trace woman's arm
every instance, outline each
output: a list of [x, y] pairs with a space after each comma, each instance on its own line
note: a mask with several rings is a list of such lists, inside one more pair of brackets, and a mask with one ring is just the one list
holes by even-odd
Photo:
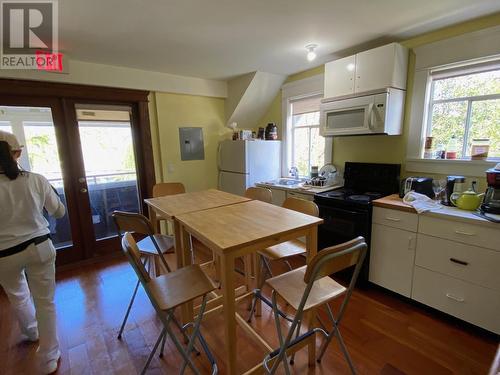
[[44, 182], [43, 186], [44, 194], [44, 206], [48, 213], [56, 218], [62, 218], [65, 214], [66, 210], [58, 195], [56, 190], [52, 186], [45, 178], [43, 178]]

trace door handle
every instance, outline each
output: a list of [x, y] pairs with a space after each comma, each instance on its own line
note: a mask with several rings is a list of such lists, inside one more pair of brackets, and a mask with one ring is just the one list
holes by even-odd
[[86, 193], [89, 191], [85, 188], [81, 188], [80, 191], [82, 193]]
[[465, 261], [460, 260], [455, 258], [449, 258], [450, 261], [454, 263], [461, 264], [459, 265], [467, 266], [469, 263]]
[[456, 235], [457, 234], [469, 236], [473, 236], [476, 234], [474, 233], [466, 232], [459, 230], [455, 230]]
[[415, 246], [414, 245], [414, 238], [413, 236], [409, 236], [408, 241], [408, 250], [414, 250]]
[[454, 295], [450, 293], [446, 293], [446, 297], [453, 300], [457, 302], [464, 302], [465, 300], [465, 299]]
[[386, 217], [386, 220], [397, 222], [401, 221], [401, 219], [397, 218], [390, 217]]
[[372, 119], [374, 104], [372, 103], [371, 102], [368, 106], [368, 128], [371, 130], [373, 127], [373, 123]]

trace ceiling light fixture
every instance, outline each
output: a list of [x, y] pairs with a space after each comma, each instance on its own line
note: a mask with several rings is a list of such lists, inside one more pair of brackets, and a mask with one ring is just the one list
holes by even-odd
[[317, 56], [315, 50], [318, 46], [317, 44], [310, 44], [305, 47], [308, 52], [307, 53], [307, 60], [309, 61], [313, 61], [316, 57]]

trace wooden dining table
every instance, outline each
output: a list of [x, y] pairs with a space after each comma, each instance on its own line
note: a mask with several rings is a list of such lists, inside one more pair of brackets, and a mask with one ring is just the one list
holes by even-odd
[[180, 239], [180, 226], [177, 219], [179, 215], [202, 210], [240, 203], [249, 201], [251, 199], [214, 189], [178, 194], [160, 197], [145, 199], [149, 212], [149, 218], [154, 228], [157, 228], [157, 216], [173, 223], [174, 245], [174, 249], [176, 256], [177, 268], [183, 267], [185, 263], [185, 258], [189, 257], [190, 253], [182, 251]]
[[[317, 253], [317, 228], [324, 220], [259, 201], [249, 201], [236, 204], [176, 215], [176, 219], [179, 224], [184, 254], [190, 252], [189, 240], [191, 235], [217, 254], [220, 258], [221, 266], [222, 309], [224, 317], [224, 331], [227, 374], [234, 374], [238, 373], [237, 364], [237, 352], [236, 323], [259, 345], [268, 353], [275, 349], [264, 340], [236, 311], [235, 288], [235, 259], [239, 257], [245, 257], [267, 247], [301, 237], [306, 237], [307, 258], [308, 262]], [[291, 348], [289, 352], [296, 351], [307, 344], [309, 351], [309, 365], [315, 365], [315, 336], [311, 335], [306, 342]], [[182, 310], [184, 321], [192, 321], [194, 314], [193, 307]], [[262, 363], [254, 365], [246, 374], [254, 374], [263, 373]], [[310, 312], [308, 324], [314, 324], [315, 312]], [[184, 256], [187, 265], [191, 258]]]

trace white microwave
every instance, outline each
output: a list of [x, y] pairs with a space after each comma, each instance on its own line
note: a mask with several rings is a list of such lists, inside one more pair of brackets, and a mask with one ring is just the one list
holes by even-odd
[[323, 99], [320, 108], [320, 134], [323, 136], [338, 136], [361, 135], [377, 134], [398, 135], [402, 134], [402, 127], [404, 111], [405, 90], [390, 88], [386, 89], [356, 94], [337, 98]]

